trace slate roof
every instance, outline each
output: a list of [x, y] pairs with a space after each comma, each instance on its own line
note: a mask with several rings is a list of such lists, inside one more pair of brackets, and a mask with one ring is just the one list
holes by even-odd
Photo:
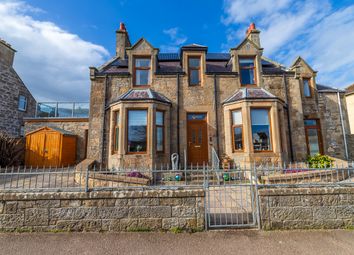
[[337, 91], [341, 92], [345, 92], [342, 90], [341, 90], [325, 85], [319, 84], [317, 83], [316, 85], [318, 92], [339, 92]]
[[129, 91], [125, 93], [118, 97], [118, 99], [114, 102], [125, 101], [129, 101], [152, 100], [157, 101], [165, 103], [171, 104], [171, 101], [166, 97], [160, 93], [157, 92], [151, 89], [130, 89]]
[[223, 103], [229, 103], [239, 101], [245, 99], [276, 99], [277, 97], [272, 94], [264, 89], [262, 88], [241, 88], [235, 92], [232, 96], [225, 100], [224, 101]]

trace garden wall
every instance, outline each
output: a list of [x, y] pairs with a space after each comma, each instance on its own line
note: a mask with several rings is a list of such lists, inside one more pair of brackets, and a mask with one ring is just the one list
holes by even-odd
[[91, 192], [87, 193], [83, 192], [33, 193], [0, 193], [0, 230], [5, 231], [126, 231], [169, 230], [174, 227], [192, 231], [204, 229], [204, 192], [200, 190], [190, 190], [138, 191], [129, 191]]
[[283, 229], [296, 229], [341, 228], [352, 227], [354, 224], [354, 187], [349, 187], [317, 188], [314, 187], [310, 188], [288, 188], [266, 189], [259, 189], [259, 196], [261, 224], [262, 228], [266, 230]]

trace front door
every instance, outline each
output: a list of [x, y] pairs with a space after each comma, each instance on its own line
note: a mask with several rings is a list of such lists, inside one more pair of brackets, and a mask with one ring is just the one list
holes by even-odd
[[319, 120], [315, 119], [306, 119], [304, 122], [305, 128], [307, 147], [308, 153], [311, 157], [317, 154], [323, 154], [323, 148], [321, 136], [321, 131], [320, 127]]
[[203, 165], [203, 163], [208, 164], [208, 146], [207, 123], [207, 119], [206, 121], [207, 113], [187, 113], [187, 137], [188, 155], [187, 159], [189, 164], [197, 165]]

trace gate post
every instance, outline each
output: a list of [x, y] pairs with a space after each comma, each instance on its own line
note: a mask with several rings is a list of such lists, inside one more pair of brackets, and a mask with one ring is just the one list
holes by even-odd
[[259, 231], [261, 229], [260, 214], [259, 200], [258, 189], [258, 180], [256, 166], [255, 162], [253, 162], [253, 176], [254, 174], [253, 180], [255, 183], [254, 187], [255, 187], [256, 204], [256, 208], [257, 219], [258, 227]]

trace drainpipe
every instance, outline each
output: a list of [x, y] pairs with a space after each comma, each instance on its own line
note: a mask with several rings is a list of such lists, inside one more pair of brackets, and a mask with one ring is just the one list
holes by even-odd
[[283, 81], [285, 89], [286, 99], [287, 109], [286, 107], [287, 114], [287, 118], [289, 134], [289, 140], [290, 150], [290, 154], [291, 162], [293, 162], [294, 161], [293, 146], [291, 132], [292, 134], [291, 129], [290, 119], [289, 102], [288, 88], [287, 84], [285, 74], [283, 74]]
[[344, 143], [345, 151], [345, 157], [347, 161], [349, 157], [348, 155], [348, 152], [346, 136], [344, 125], [342, 109], [340, 95], [339, 90], [337, 90], [338, 105], [340, 114], [340, 117], [342, 129]]
[[[176, 113], [177, 121], [177, 153], [181, 159], [180, 154], [180, 142], [179, 140], [180, 136], [179, 132], [180, 130], [179, 126], [180, 118], [179, 107], [180, 103], [179, 92], [180, 79], [180, 75], [178, 72], [177, 76], [176, 87], [176, 98], [177, 104], [176, 102], [177, 114]], [[186, 155], [183, 156], [186, 157]]]
[[105, 130], [106, 119], [105, 121], [106, 115], [106, 99], [107, 91], [108, 81], [108, 77], [109, 76], [105, 75], [104, 90], [104, 97], [103, 114], [103, 124], [101, 137], [102, 141], [101, 158], [101, 165], [105, 164], [104, 163], [104, 154], [105, 148], [104, 150]]
[[218, 112], [217, 101], [218, 103], [217, 96], [217, 87], [216, 74], [214, 74], [214, 105], [215, 117], [216, 131], [216, 135], [217, 151], [218, 157], [220, 156], [219, 153], [220, 153], [219, 142], [219, 136], [218, 119]]

